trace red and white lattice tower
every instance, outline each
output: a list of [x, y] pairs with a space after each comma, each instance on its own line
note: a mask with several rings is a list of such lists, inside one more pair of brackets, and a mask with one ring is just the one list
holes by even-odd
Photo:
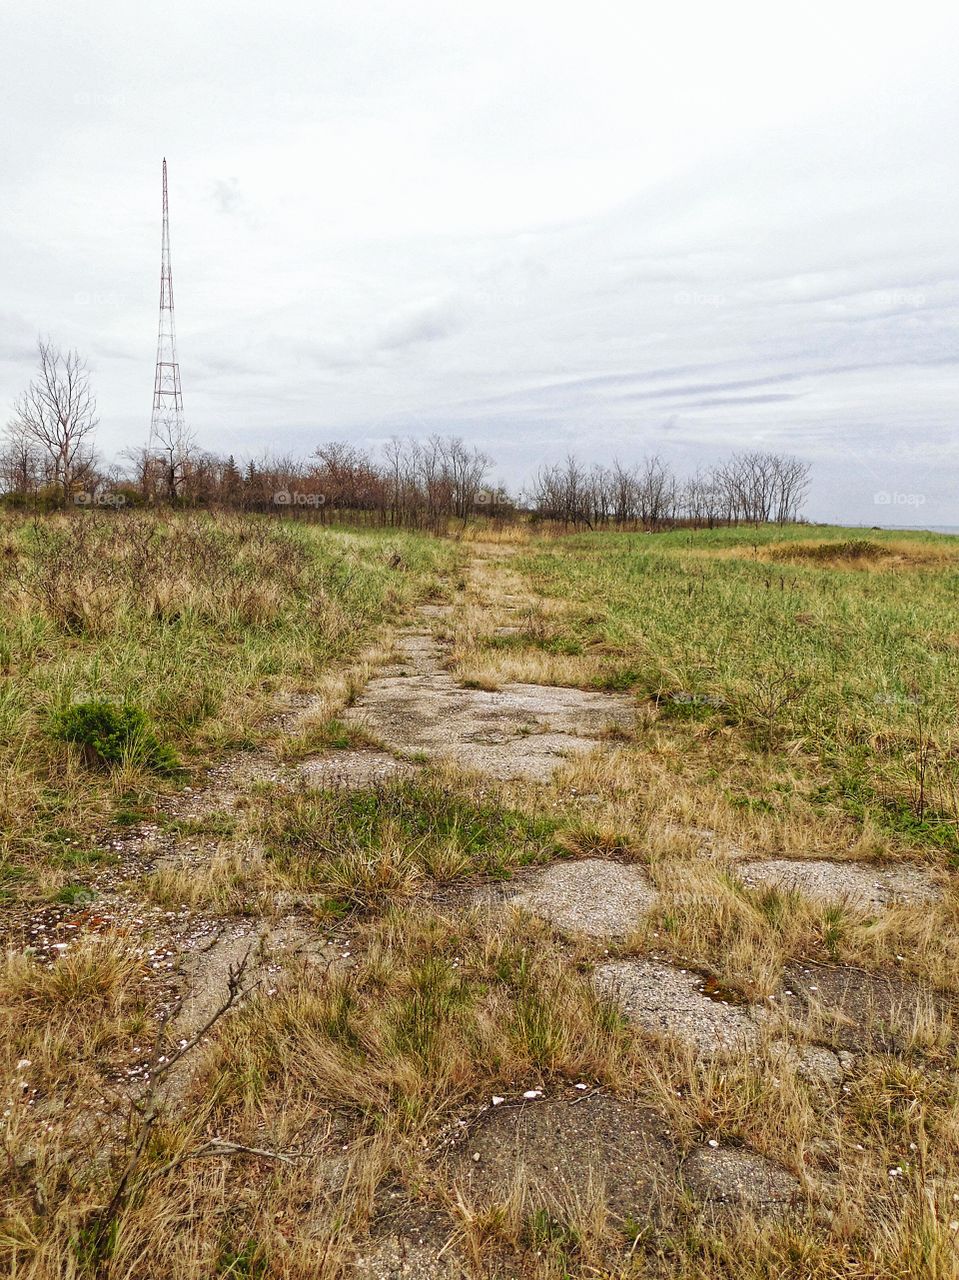
[[181, 440], [185, 430], [179, 366], [176, 355], [173, 287], [170, 249], [167, 174], [167, 163], [164, 157], [162, 168], [162, 235], [159, 326], [150, 437], [151, 448]]

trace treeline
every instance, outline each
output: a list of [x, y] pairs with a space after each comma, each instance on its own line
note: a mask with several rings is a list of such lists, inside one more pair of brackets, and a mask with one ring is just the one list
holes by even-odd
[[492, 459], [456, 437], [432, 436], [425, 440], [393, 438], [376, 454], [346, 443], [321, 444], [308, 458], [269, 454], [243, 464], [201, 448], [179, 420], [165, 424], [148, 445], [127, 450], [117, 464], [101, 464], [95, 451], [96, 404], [86, 366], [75, 351], [63, 352], [45, 339], [39, 343], [39, 374], [16, 404], [0, 446], [0, 491], [8, 505], [48, 508], [92, 504], [109, 506], [166, 504], [186, 508], [217, 507], [249, 511], [298, 511], [312, 519], [349, 521], [441, 530], [476, 513], [507, 519], [521, 512], [535, 520], [575, 528], [615, 527], [654, 530], [681, 524], [700, 526], [747, 522], [785, 522], [799, 518], [809, 485], [809, 465], [795, 458], [767, 452], [745, 452], [684, 479], [657, 456], [631, 466], [586, 465], [573, 457], [540, 469], [529, 492], [515, 499], [489, 481]]
[[621, 464], [584, 466], [572, 455], [562, 464], [541, 468], [533, 485], [532, 505], [537, 517], [567, 526], [593, 528], [614, 526], [655, 530], [682, 524], [705, 527], [727, 524], [776, 522], [782, 524], [799, 519], [809, 487], [810, 466], [791, 456], [766, 452], [742, 452], [717, 465], [701, 469], [687, 478], [678, 477], [668, 464], [655, 456], [629, 467]]
[[474, 511], [494, 509], [502, 516], [513, 510], [504, 492], [486, 488], [491, 460], [479, 450], [467, 446], [460, 438], [432, 436], [425, 440], [390, 439], [378, 456], [345, 442], [322, 444], [307, 458], [267, 453], [239, 467], [232, 456], [223, 458], [204, 450], [191, 450], [178, 467], [175, 491], [171, 493], [165, 463], [158, 466], [149, 450], [140, 451], [135, 460], [133, 483], [137, 501], [168, 501], [181, 506], [219, 506], [248, 511], [295, 510], [324, 521], [344, 519], [356, 522], [428, 529], [443, 529], [450, 519], [466, 520]]
[[145, 446], [128, 449], [117, 464], [102, 465], [96, 451], [97, 406], [87, 366], [75, 350], [63, 351], [47, 338], [39, 340], [37, 374], [15, 405], [0, 447], [0, 491], [10, 505], [42, 507], [95, 504], [105, 506], [167, 504], [182, 507], [225, 507], [247, 510], [297, 509], [320, 519], [346, 518], [387, 524], [438, 528], [451, 519], [465, 519], [475, 510], [494, 510], [503, 515], [511, 509], [506, 494], [484, 488], [492, 460], [456, 437], [431, 436], [427, 441], [392, 439], [377, 457], [345, 443], [322, 445], [308, 458], [268, 455], [239, 467], [233, 456], [223, 457], [202, 448], [177, 415], [155, 425], [153, 437]]

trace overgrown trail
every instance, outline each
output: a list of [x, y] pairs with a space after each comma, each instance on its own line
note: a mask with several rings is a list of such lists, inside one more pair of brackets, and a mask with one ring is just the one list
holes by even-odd
[[[635, 694], [578, 685], [550, 648], [561, 603], [533, 596], [508, 544], [478, 543], [458, 579], [449, 578], [313, 697], [280, 697], [259, 746], [220, 763], [201, 787], [178, 794], [158, 821], [116, 839], [117, 864], [88, 884], [88, 900], [45, 909], [24, 922], [23, 939], [51, 969], [89, 945], [128, 950], [167, 1055], [206, 1024], [242, 968], [245, 993], [164, 1081], [156, 1167], [127, 1208], [101, 1274], [111, 1280], [146, 1256], [154, 1274], [278, 1277], [511, 1277], [548, 1280], [574, 1275], [733, 1277], [730, 1257], [795, 1258], [798, 1238], [817, 1241], [830, 1268], [843, 1262], [853, 1179], [863, 1200], [888, 1191], [890, 1150], [869, 1152], [862, 1137], [879, 1053], [910, 1098], [924, 1087], [908, 1056], [917, 1049], [945, 1055], [953, 1015], [936, 993], [903, 977], [806, 957], [806, 949], [851, 918], [880, 933], [909, 911], [940, 910], [942, 886], [922, 869], [760, 855], [693, 821], [673, 756], [654, 774], [645, 718]], [[122, 1160], [124, 1137], [110, 1110], [143, 1097], [158, 1060], [149, 1056], [150, 1023], [131, 1057], [102, 1081], [99, 1171]], [[46, 1109], [62, 1150], [79, 1160], [92, 1130]], [[937, 1214], [955, 1189], [943, 1178], [922, 1188]], [[187, 1223], [179, 1245], [154, 1236], [154, 1221]], [[859, 1109], [848, 1135], [840, 1121], [853, 1104]], [[835, 1222], [838, 1253], [822, 1242]], [[214, 1143], [213, 1165], [193, 1160]]]
[[[483, 1104], [443, 1140], [432, 1177], [439, 1182], [439, 1202], [510, 1204], [520, 1214], [539, 1202], [564, 1215], [571, 1209], [637, 1222], [650, 1213], [665, 1222], [682, 1187], [712, 1211], [781, 1218], [804, 1205], [803, 1185], [789, 1170], [757, 1152], [706, 1145], [684, 1155], [667, 1114], [581, 1081], [550, 1091], [533, 1087]], [[482, 631], [492, 639], [523, 634], [537, 605], [510, 569], [508, 551], [495, 545], [476, 547], [464, 592], [450, 604], [420, 606], [419, 617], [429, 624], [396, 633], [390, 665], [375, 673], [343, 718], [393, 756], [399, 776], [407, 777], [413, 761], [438, 762], [483, 780], [549, 785], [569, 761], [590, 753], [599, 761], [611, 742], [629, 737], [636, 724], [636, 703], [626, 696], [569, 687], [508, 681], [482, 690], [457, 678], [455, 653], [480, 614]], [[769, 1054], [771, 1062], [788, 1062], [827, 1090], [840, 1087], [846, 1062], [824, 1047], [789, 1044], [787, 1023], [763, 1008], [752, 1009], [708, 981], [708, 975], [651, 959], [609, 960], [610, 950], [621, 946], [659, 896], [646, 870], [613, 857], [554, 862], [492, 891], [486, 886], [455, 900], [454, 911], [478, 910], [491, 927], [517, 909], [541, 920], [568, 940], [588, 940], [587, 950], [565, 954], [570, 976], [585, 970], [598, 992], [646, 1031], [668, 1035], [704, 1064]], [[423, 1210], [404, 1195], [371, 1223], [371, 1234], [352, 1257], [359, 1275], [428, 1277], [467, 1274], [456, 1218]], [[334, 753], [306, 765], [312, 783], [367, 787], [374, 776], [365, 757], [382, 770], [389, 754], [353, 751], [339, 768]], [[535, 790], [525, 792], [528, 808], [550, 802]]]
[[[396, 752], [451, 764], [456, 768], [507, 781], [522, 779], [548, 781], [567, 758], [596, 749], [605, 734], [633, 728], [636, 710], [630, 699], [604, 693], [546, 685], [511, 682], [489, 689], [469, 687], [450, 670], [452, 645], [442, 638], [445, 627], [456, 629], [456, 606], [423, 605], [419, 614], [439, 631], [415, 629], [396, 636], [393, 663], [373, 679], [346, 715], [347, 722]], [[473, 560], [471, 578], [475, 588], [486, 579], [479, 570], [497, 562], [495, 555]], [[507, 618], [518, 620], [522, 615], [521, 605], [510, 600], [499, 607]], [[492, 608], [495, 601], [484, 599], [481, 586], [473, 607]], [[509, 634], [509, 621], [493, 633]]]

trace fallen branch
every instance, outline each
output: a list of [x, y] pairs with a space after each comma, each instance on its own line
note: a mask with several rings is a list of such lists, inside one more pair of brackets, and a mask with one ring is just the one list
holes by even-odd
[[[160, 1113], [162, 1083], [171, 1070], [203, 1040], [222, 1017], [258, 984], [244, 985], [243, 980], [248, 968], [252, 951], [252, 943], [240, 963], [230, 967], [227, 985], [227, 994], [223, 1002], [191, 1036], [168, 1055], [161, 1053], [166, 1028], [179, 1009], [179, 1004], [167, 1012], [160, 1023], [149, 1069], [150, 1087], [143, 1102], [137, 1106], [141, 1119], [131, 1153], [106, 1206], [94, 1216], [93, 1235], [97, 1248], [102, 1250], [111, 1236], [114, 1225], [128, 1202]], [[205, 1149], [220, 1140], [213, 1140], [199, 1150], [204, 1154], [215, 1154]], [[146, 1179], [151, 1182], [156, 1174]], [[172, 1164], [181, 1162], [185, 1156]]]
[[213, 1138], [191, 1151], [185, 1152], [169, 1161], [166, 1165], [149, 1174], [146, 1180], [150, 1182], [167, 1175], [186, 1161], [199, 1158], [245, 1154], [279, 1161], [291, 1165], [295, 1164], [298, 1153], [276, 1151], [269, 1149], [256, 1147], [219, 1138]]

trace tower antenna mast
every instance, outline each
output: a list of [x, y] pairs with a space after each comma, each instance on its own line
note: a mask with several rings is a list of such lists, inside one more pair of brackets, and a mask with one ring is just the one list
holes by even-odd
[[164, 157], [162, 167], [162, 234], [159, 324], [153, 404], [150, 433], [150, 450], [161, 449], [166, 453], [178, 448], [184, 436], [185, 428], [179, 366], [176, 355], [173, 286], [170, 247], [167, 175], [167, 163]]

